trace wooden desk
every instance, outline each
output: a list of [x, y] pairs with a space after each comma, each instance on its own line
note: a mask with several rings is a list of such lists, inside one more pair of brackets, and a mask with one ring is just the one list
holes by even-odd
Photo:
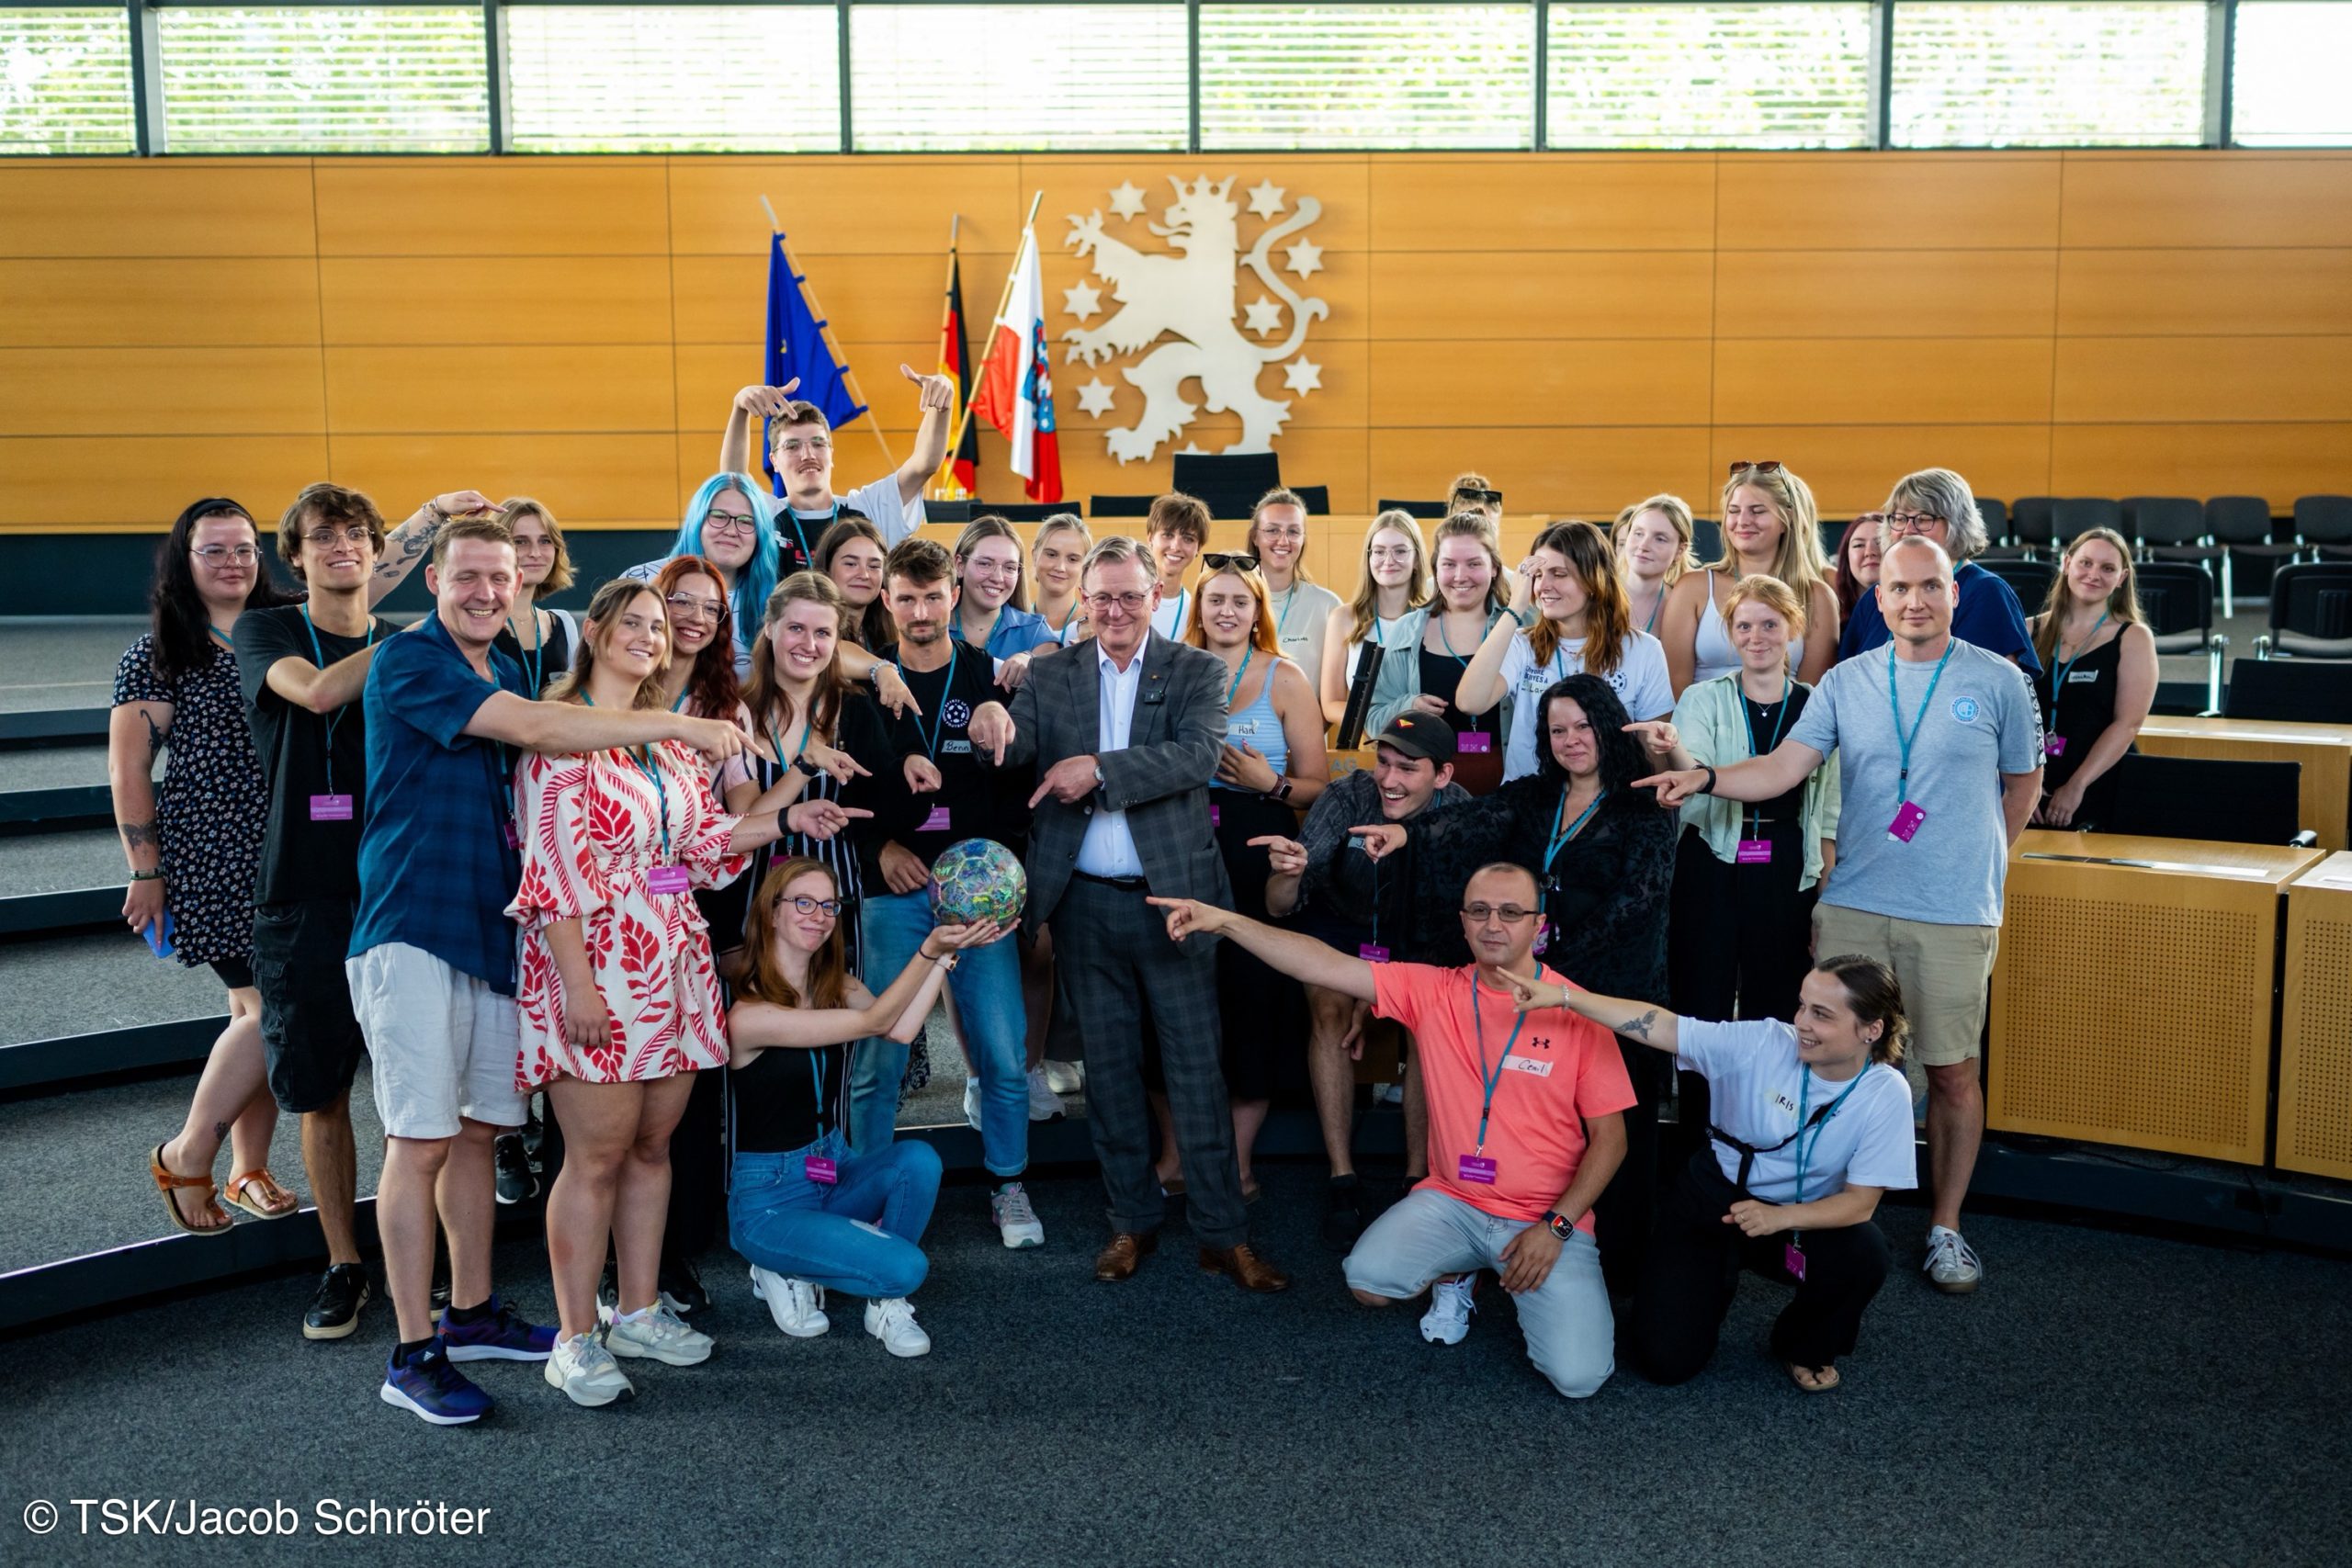
[[2352, 725], [2152, 716], [2141, 728], [2139, 749], [2151, 754], [2227, 760], [2297, 761], [2301, 765], [2299, 825], [2315, 830], [2321, 849], [2352, 849]]
[[2030, 829], [2009, 862], [2004, 929], [1993, 981], [1987, 1077], [1987, 1127], [2260, 1165], [2267, 1155], [2281, 891], [2324, 857], [2316, 850]]
[[2275, 1161], [2280, 1169], [2352, 1179], [2352, 853], [2337, 852], [2304, 873], [2289, 887]]

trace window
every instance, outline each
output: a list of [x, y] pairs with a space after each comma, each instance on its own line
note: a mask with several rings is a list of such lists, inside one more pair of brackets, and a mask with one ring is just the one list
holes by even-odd
[[129, 153], [136, 150], [127, 14], [124, 10], [0, 9], [0, 154]]
[[166, 147], [175, 152], [477, 152], [488, 150], [487, 78], [482, 14], [479, 8], [418, 6], [395, 7], [160, 8], [158, 19]]
[[830, 6], [545, 6], [511, 5], [503, 13], [511, 147], [537, 152], [833, 152], [841, 147], [836, 11]]
[[1767, 148], [1857, 147], [1871, 141], [1871, 5], [1866, 0], [1809, 4], [1549, 4], [1546, 144], [1552, 147]]
[[1895, 6], [1890, 136], [1897, 147], [1963, 147], [2197, 144], [2203, 139], [2208, 11], [2201, 0], [2027, 0], [1988, 4], [1973, 0], [1907, 0]]
[[2233, 141], [2245, 146], [2352, 145], [2352, 97], [2345, 93], [2344, 62], [2352, 51], [2352, 6], [2332, 0], [2242, 0], [2238, 7], [2233, 67]]
[[854, 6], [852, 15], [853, 134], [858, 149], [868, 151], [1033, 149], [1069, 152], [1122, 149], [1182, 150], [1189, 130], [1186, 18], [1182, 5], [928, 5]]
[[1531, 10], [1521, 4], [1405, 4], [1401, 5], [1204, 5], [1200, 14], [1201, 134], [1204, 147], [1224, 149], [1516, 149], [1532, 145], [1533, 34]]

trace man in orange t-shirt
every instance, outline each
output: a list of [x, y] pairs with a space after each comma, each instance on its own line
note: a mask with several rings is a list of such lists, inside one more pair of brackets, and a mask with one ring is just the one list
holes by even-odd
[[1430, 1116], [1429, 1177], [1365, 1230], [1343, 1268], [1358, 1301], [1382, 1307], [1435, 1288], [1421, 1325], [1424, 1337], [1453, 1345], [1466, 1334], [1476, 1269], [1493, 1268], [1515, 1297], [1531, 1359], [1562, 1394], [1577, 1399], [1594, 1393], [1613, 1371], [1613, 1325], [1592, 1231], [1591, 1206], [1625, 1156], [1623, 1112], [1635, 1099], [1620, 1054], [1607, 1031], [1561, 1008], [1516, 1014], [1516, 995], [1499, 977], [1506, 973], [1566, 985], [1532, 957], [1542, 903], [1532, 872], [1502, 862], [1475, 873], [1464, 888], [1462, 924], [1476, 963], [1457, 968], [1368, 961], [1194, 900], [1159, 898], [1172, 940], [1200, 932], [1222, 935], [1289, 976], [1371, 1002], [1375, 1012], [1413, 1031], [1420, 1055]]

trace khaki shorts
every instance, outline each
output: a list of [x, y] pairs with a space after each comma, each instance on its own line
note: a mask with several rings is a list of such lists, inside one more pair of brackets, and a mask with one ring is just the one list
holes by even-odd
[[461, 1118], [503, 1128], [519, 1127], [526, 1120], [526, 1098], [514, 1085], [520, 1048], [517, 1002], [428, 953], [405, 943], [387, 943], [345, 959], [345, 970], [355, 1008], [371, 1058], [374, 1093], [383, 1130], [388, 1136], [432, 1141], [458, 1135]]
[[1986, 1013], [1989, 980], [1997, 949], [1998, 928], [1916, 921], [1826, 904], [1818, 905], [1814, 917], [1815, 952], [1817, 960], [1855, 953], [1885, 962], [1896, 975], [1912, 1032], [1908, 1059], [1927, 1067], [1952, 1066], [1979, 1057]]

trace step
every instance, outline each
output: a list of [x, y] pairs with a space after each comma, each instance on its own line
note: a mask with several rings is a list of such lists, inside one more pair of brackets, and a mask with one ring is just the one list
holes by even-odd
[[0, 619], [0, 713], [110, 707], [116, 671], [124, 652], [148, 626], [145, 616], [107, 616], [51, 621], [21, 618]]
[[119, 835], [110, 826], [0, 839], [0, 888], [16, 897], [102, 887], [121, 888], [127, 874]]
[[[187, 968], [175, 959], [157, 959], [139, 938], [126, 930], [118, 933], [61, 936], [0, 945], [0, 994], [9, 1000], [0, 1018], [0, 1046], [196, 1019], [220, 1020], [227, 1010], [222, 983], [207, 967]], [[89, 1070], [112, 1070], [112, 1065], [99, 1060]]]
[[78, 746], [103, 745], [108, 737], [111, 710], [104, 706], [80, 706], [66, 708], [10, 710], [0, 707], [0, 750], [63, 744]]
[[107, 754], [103, 747], [75, 746], [49, 746], [40, 748], [0, 750], [0, 794], [106, 785], [107, 781]]

